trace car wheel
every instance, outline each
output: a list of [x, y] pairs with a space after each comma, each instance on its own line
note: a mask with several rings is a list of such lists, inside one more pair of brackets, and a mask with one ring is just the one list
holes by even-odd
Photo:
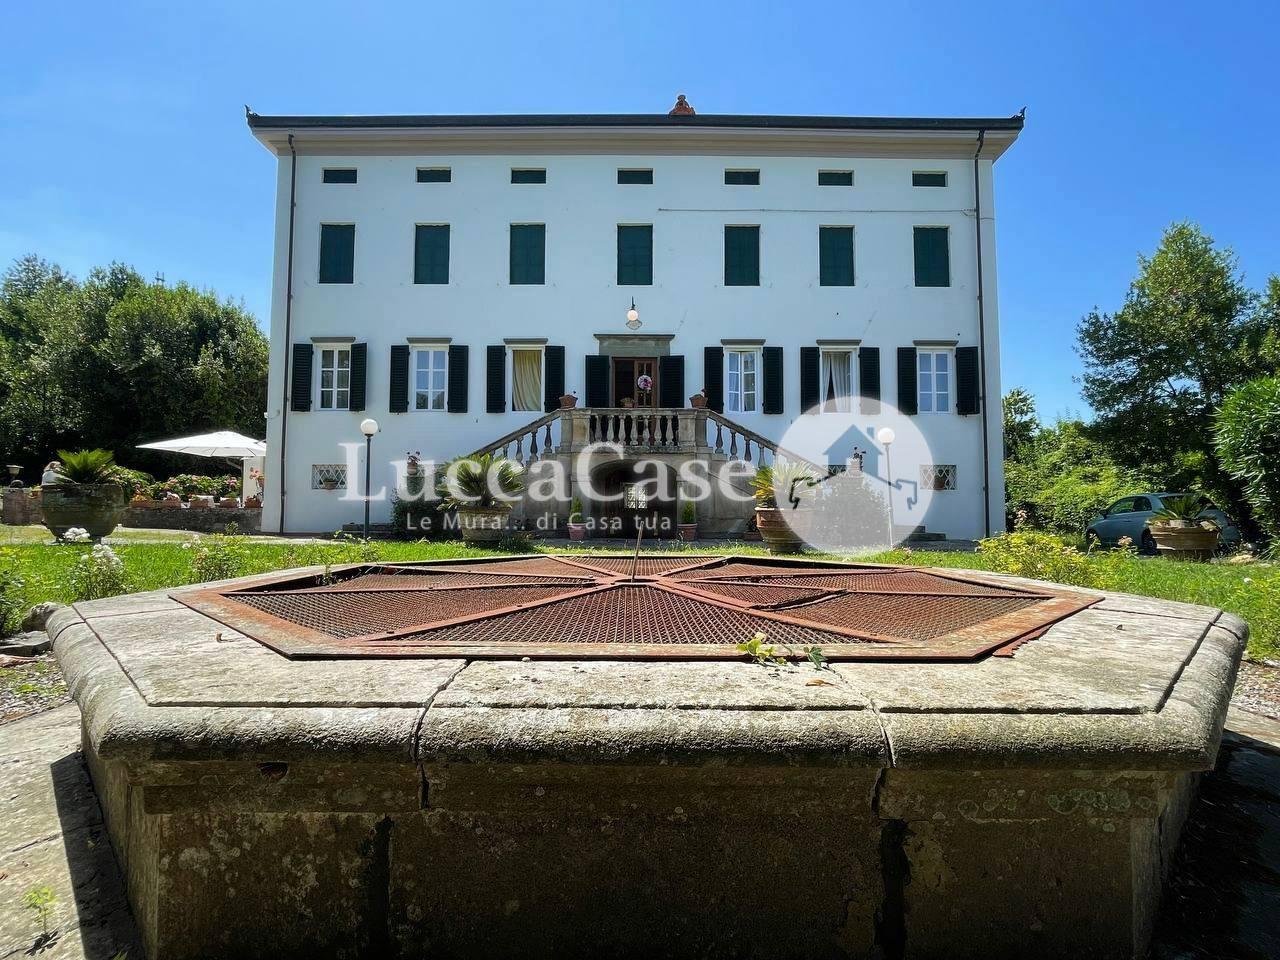
[[1144, 530], [1140, 540], [1139, 552], [1144, 555], [1153, 556], [1158, 552], [1154, 538], [1150, 530]]

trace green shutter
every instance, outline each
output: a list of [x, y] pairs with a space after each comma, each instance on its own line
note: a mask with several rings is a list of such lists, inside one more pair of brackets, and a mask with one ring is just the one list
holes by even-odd
[[725, 286], [759, 286], [759, 226], [725, 226]]
[[858, 381], [860, 401], [859, 411], [864, 414], [880, 414], [881, 403], [880, 350], [875, 347], [860, 347], [858, 351]]
[[414, 280], [415, 284], [448, 284], [449, 277], [450, 225], [417, 225], [415, 231], [415, 259]]
[[820, 286], [854, 286], [854, 248], [852, 227], [820, 227]]
[[358, 342], [351, 345], [350, 360], [349, 402], [348, 410], [357, 412], [365, 410], [366, 402], [367, 362], [367, 342]]
[[949, 256], [949, 230], [945, 227], [918, 227], [913, 230], [914, 240], [915, 282], [916, 287], [950, 287]]
[[559, 408], [561, 396], [565, 395], [565, 347], [560, 345], [546, 345], [543, 350], [544, 368], [544, 412], [551, 412]]
[[686, 402], [684, 375], [684, 355], [670, 355], [658, 357], [658, 376], [659, 406], [666, 408], [680, 408], [685, 406]]
[[723, 413], [724, 403], [724, 350], [722, 346], [706, 346], [704, 350], [704, 388], [707, 399], [707, 407], [714, 412]]
[[351, 224], [322, 224], [319, 265], [319, 283], [349, 284], [353, 282], [355, 225]]
[[486, 413], [504, 413], [506, 409], [506, 389], [505, 385], [506, 363], [506, 347], [502, 345], [491, 345], [486, 348]]
[[393, 413], [404, 413], [408, 411], [410, 350], [408, 345], [401, 344], [390, 347], [389, 393], [389, 411]]
[[800, 396], [801, 412], [806, 413], [819, 413], [820, 391], [820, 351], [818, 347], [800, 347]]
[[468, 408], [468, 378], [469, 348], [465, 345], [450, 345], [448, 349], [447, 408], [449, 413], [466, 413]]
[[312, 402], [313, 348], [311, 343], [294, 343], [292, 347], [292, 355], [290, 375], [290, 410], [297, 412], [311, 411]]
[[965, 346], [956, 348], [955, 355], [956, 385], [956, 412], [961, 415], [977, 415], [980, 411], [980, 387], [979, 354], [977, 346]]
[[605, 355], [586, 355], [585, 360], [585, 407], [609, 407], [610, 375], [610, 358]]
[[545, 284], [545, 224], [512, 224], [510, 228], [510, 283], [514, 285], [523, 284]]
[[761, 409], [764, 414], [782, 414], [784, 409], [784, 381], [783, 348], [779, 346], [764, 346], [762, 352], [763, 392]]
[[618, 225], [617, 230], [617, 284], [622, 285], [651, 285], [653, 281], [653, 265], [652, 261], [653, 229], [651, 225]]
[[900, 347], [897, 352], [898, 402], [899, 412], [908, 415], [914, 415], [918, 413], [917, 376], [917, 351], [915, 347]]

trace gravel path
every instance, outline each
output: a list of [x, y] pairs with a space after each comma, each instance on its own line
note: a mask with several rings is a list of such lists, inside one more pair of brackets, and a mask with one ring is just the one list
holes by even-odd
[[1280, 666], [1244, 661], [1241, 665], [1233, 695], [1232, 702], [1235, 707], [1275, 719], [1280, 719]]
[[51, 653], [32, 658], [0, 657], [0, 725], [5, 723], [69, 703], [70, 697], [56, 660]]

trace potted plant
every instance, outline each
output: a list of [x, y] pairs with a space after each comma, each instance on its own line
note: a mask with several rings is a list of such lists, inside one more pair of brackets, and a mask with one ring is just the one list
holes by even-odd
[[624, 397], [621, 402], [622, 407], [626, 409], [631, 409], [635, 407], [635, 400], [630, 397]]
[[[794, 511], [805, 509], [812, 496], [815, 479], [810, 469], [805, 465], [776, 459], [773, 465], [759, 467], [751, 482], [756, 503], [755, 522], [760, 535], [770, 552], [778, 554], [799, 552], [803, 545], [803, 541], [787, 518], [790, 514], [794, 519]], [[778, 498], [780, 494], [786, 504], [785, 509], [779, 507]]]
[[1206, 560], [1212, 558], [1217, 548], [1221, 530], [1213, 520], [1203, 517], [1205, 506], [1203, 499], [1196, 494], [1164, 499], [1162, 509], [1154, 513], [1148, 523], [1159, 554], [1171, 559]]
[[233, 496], [225, 496], [218, 499], [216, 504], [218, 508], [227, 509], [239, 508], [239, 502], [237, 498]]
[[42, 486], [41, 507], [43, 523], [59, 540], [70, 528], [82, 528], [96, 541], [114, 530], [127, 507], [128, 497], [126, 490], [117, 480], [117, 470], [112, 452], [100, 449], [72, 452], [59, 450], [58, 482]]
[[571, 511], [567, 523], [570, 541], [582, 541], [586, 539], [587, 527], [582, 518], [582, 501], [577, 497], [573, 497], [571, 504]]
[[692, 542], [698, 540], [698, 527], [695, 504], [692, 499], [685, 499], [682, 505], [681, 521], [678, 526], [679, 540], [686, 542]]
[[329, 491], [337, 490], [338, 482], [335, 478], [329, 477], [321, 478], [321, 485], [324, 490]]
[[507, 528], [512, 498], [524, 488], [523, 469], [517, 462], [492, 452], [457, 459], [448, 466], [439, 483], [441, 498], [440, 509], [456, 509], [463, 540], [468, 543], [492, 543], [502, 539]]
[[704, 387], [700, 391], [689, 398], [690, 406], [696, 409], [706, 408], [707, 404], [707, 395]]
[[578, 398], [577, 399], [576, 393], [571, 392], [560, 396], [559, 400], [561, 409], [572, 409], [576, 407]]

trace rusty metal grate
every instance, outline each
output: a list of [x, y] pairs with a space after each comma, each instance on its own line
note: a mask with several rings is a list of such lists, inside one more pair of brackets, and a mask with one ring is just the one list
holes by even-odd
[[176, 599], [292, 657], [321, 658], [375, 656], [502, 658], [731, 659], [742, 657], [736, 645], [762, 632], [781, 654], [803, 656], [803, 647], [819, 646], [829, 659], [974, 659], [1024, 641], [1095, 601], [1075, 594], [1013, 586], [952, 571], [821, 562], [668, 555], [640, 557], [633, 580], [631, 556], [559, 555], [417, 564], [369, 564], [350, 567], [322, 578], [314, 574], [268, 577], [222, 588], [173, 594]]

